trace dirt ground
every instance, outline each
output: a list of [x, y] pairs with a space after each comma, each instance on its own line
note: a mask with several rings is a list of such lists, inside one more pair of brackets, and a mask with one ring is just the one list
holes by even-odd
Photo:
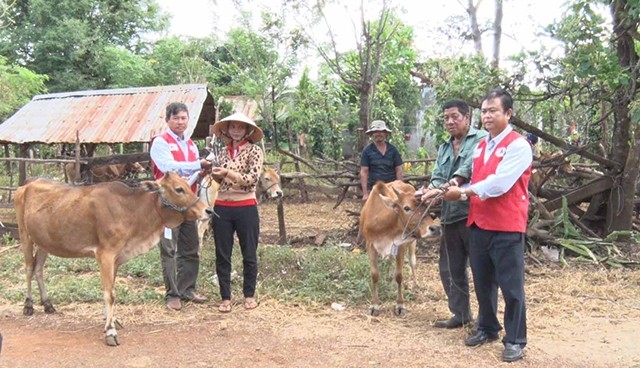
[[[207, 305], [188, 304], [181, 312], [168, 311], [161, 303], [142, 305], [119, 305], [115, 313], [126, 328], [119, 330], [120, 347], [112, 348], [103, 343], [102, 305], [98, 304], [57, 305], [58, 313], [46, 316], [40, 307], [32, 317], [23, 317], [21, 304], [0, 305], [0, 331], [4, 337], [0, 361], [0, 367], [329, 367], [490, 367], [510, 365], [500, 361], [502, 345], [496, 342], [469, 349], [462, 344], [468, 330], [442, 330], [432, 327], [433, 321], [448, 315], [444, 294], [438, 278], [437, 257], [431, 244], [419, 248], [418, 277], [420, 288], [415, 299], [408, 304], [409, 313], [404, 317], [395, 317], [391, 311], [394, 301], [385, 301], [379, 318], [366, 315], [366, 306], [338, 311], [329, 306], [311, 307], [283, 303], [263, 297], [259, 309], [244, 311], [239, 299], [230, 314], [219, 314], [214, 303]], [[637, 347], [640, 336], [640, 271], [603, 269], [594, 266], [563, 269], [555, 265], [527, 262], [528, 341], [524, 360], [511, 364], [524, 367], [640, 367], [640, 351]], [[318, 200], [309, 205], [284, 205], [289, 235], [297, 238], [305, 235], [348, 231], [350, 222], [343, 210], [356, 208], [356, 204], [346, 204], [333, 211], [331, 201]], [[275, 237], [277, 230], [275, 204], [262, 204], [264, 237]]]

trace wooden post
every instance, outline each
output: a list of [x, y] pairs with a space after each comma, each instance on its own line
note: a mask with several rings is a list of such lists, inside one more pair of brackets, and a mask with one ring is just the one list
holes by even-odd
[[285, 222], [284, 214], [283, 201], [282, 197], [281, 197], [277, 199], [277, 212], [279, 228], [279, 237], [278, 244], [281, 245], [286, 245], [287, 243], [287, 238]]
[[[10, 157], [10, 151], [9, 144], [4, 144], [4, 153], [6, 158]], [[11, 162], [7, 160], [6, 167], [7, 172], [9, 172], [11, 169]]]
[[[26, 161], [20, 161], [19, 164], [19, 185], [23, 185], [26, 179]], [[25, 158], [27, 157], [28, 145], [29, 144], [21, 144], [20, 147], [20, 157]]]
[[[76, 178], [79, 179], [81, 178], [80, 173], [80, 155], [81, 147], [79, 135], [79, 131], [76, 131], [76, 135], [75, 156], [75, 168]], [[72, 183], [70, 184], [76, 184], [74, 183], [76, 182]]]

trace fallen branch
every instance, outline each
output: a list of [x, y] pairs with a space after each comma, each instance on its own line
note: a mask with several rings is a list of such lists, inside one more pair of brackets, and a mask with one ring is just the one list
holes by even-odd
[[14, 249], [20, 247], [20, 244], [16, 244], [18, 245], [8, 246], [5, 248], [1, 250], [0, 249], [0, 254], [4, 254], [3, 253], [8, 251], [12, 249]]
[[298, 161], [303, 163], [304, 164], [316, 173], [320, 174], [320, 171], [313, 166], [308, 161], [301, 157], [292, 153], [292, 152], [279, 148], [278, 147], [278, 152], [284, 155], [290, 156], [291, 157]]
[[590, 237], [595, 238], [600, 238], [600, 236], [594, 232], [579, 219], [578, 216], [573, 213], [573, 212], [569, 211], [569, 215], [573, 223], [575, 224]]
[[562, 139], [554, 136], [543, 131], [525, 122], [516, 116], [512, 116], [511, 123], [516, 126], [534, 134], [562, 149], [589, 159], [611, 168], [619, 169], [622, 165], [617, 162], [608, 159], [593, 153], [580, 149], [576, 150], [576, 147], [570, 145]]

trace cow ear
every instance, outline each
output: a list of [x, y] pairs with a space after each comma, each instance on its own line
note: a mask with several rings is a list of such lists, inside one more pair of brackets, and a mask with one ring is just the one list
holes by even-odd
[[435, 220], [437, 217], [436, 213], [432, 212], [429, 213], [429, 214], [432, 219]]
[[276, 172], [276, 173], [280, 174], [280, 164], [278, 163], [277, 162], [274, 166], [274, 168]]
[[389, 197], [382, 194], [378, 194], [382, 200], [385, 205], [386, 206], [391, 209], [393, 209], [396, 205], [396, 204], [395, 200]]
[[161, 188], [158, 182], [156, 181], [142, 181], [140, 184], [141, 188], [142, 186], [146, 191], [151, 192], [156, 192], [160, 191], [160, 187]]

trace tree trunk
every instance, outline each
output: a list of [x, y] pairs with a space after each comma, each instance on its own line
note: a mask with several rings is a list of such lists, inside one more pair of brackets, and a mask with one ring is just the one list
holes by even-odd
[[[26, 166], [27, 162], [21, 161], [19, 163], [19, 186], [23, 185], [26, 179]], [[28, 144], [20, 144], [19, 148], [20, 152], [19, 157], [26, 158], [28, 149]]]
[[[617, 184], [612, 190], [610, 200], [607, 206], [606, 231], [610, 232], [618, 230], [630, 230], [632, 226], [632, 219], [635, 188], [635, 184], [638, 178], [640, 158], [640, 144], [638, 135], [640, 128], [636, 125], [635, 131], [636, 136], [632, 138], [632, 124], [630, 112], [630, 104], [634, 100], [636, 92], [635, 87], [637, 83], [631, 83], [627, 86], [621, 86], [616, 92], [612, 102], [616, 122], [612, 136], [611, 159], [618, 162], [624, 162], [624, 168], [620, 171], [609, 173], [616, 176]], [[634, 47], [634, 40], [629, 30], [638, 30], [638, 21], [629, 14], [627, 0], [614, 0], [611, 5], [613, 20], [614, 41], [616, 46], [619, 65], [631, 76], [632, 80], [637, 80], [637, 72], [634, 67], [638, 61], [638, 56]]]
[[479, 27], [477, 19], [477, 8], [475, 4], [474, 5], [474, 0], [468, 0], [468, 6], [466, 10], [469, 16], [470, 20], [471, 35], [473, 40], [474, 44], [475, 51], [477, 55], [483, 55], [482, 46], [482, 34]]
[[360, 106], [359, 111], [360, 129], [358, 137], [358, 152], [362, 152], [367, 142], [367, 138], [365, 133], [368, 129], [370, 120], [371, 108], [371, 93], [370, 95], [371, 87], [371, 82], [363, 82], [363, 86], [360, 90]]
[[285, 221], [284, 211], [282, 198], [278, 198], [277, 203], [277, 213], [279, 228], [279, 235], [278, 244], [281, 245], [286, 245], [287, 243], [287, 237]]
[[495, 0], [495, 17], [493, 25], [493, 36], [494, 40], [493, 44], [493, 48], [492, 67], [496, 69], [499, 67], [500, 49], [502, 30], [501, 26], [503, 15], [503, 0]]
[[602, 100], [600, 109], [601, 113], [600, 123], [601, 125], [601, 137], [600, 142], [602, 146], [602, 150], [604, 151], [603, 157], [607, 158], [610, 151], [609, 138], [609, 120], [606, 116], [606, 103]]

